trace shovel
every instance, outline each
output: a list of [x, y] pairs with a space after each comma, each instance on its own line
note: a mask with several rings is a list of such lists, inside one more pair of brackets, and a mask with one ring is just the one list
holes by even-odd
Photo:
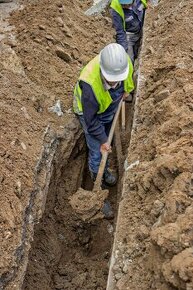
[[[96, 192], [100, 190], [101, 188], [101, 183], [104, 171], [108, 156], [108, 152], [107, 151], [103, 151], [105, 152], [102, 152], [102, 157], [98, 171], [98, 172], [95, 183], [94, 184], [93, 191]], [[108, 138], [107, 142], [110, 146], [112, 141], [115, 129], [119, 115], [122, 105], [122, 101], [123, 103], [122, 99], [120, 102], [117, 110], [112, 123]]]
[[[104, 204], [104, 200], [107, 198], [108, 194], [108, 190], [102, 190], [101, 187], [102, 178], [104, 173], [104, 171], [108, 156], [108, 152], [107, 151], [103, 151], [101, 160], [96, 179], [94, 183], [93, 189], [92, 191], [88, 191], [81, 188], [79, 188], [77, 192], [70, 198], [70, 203], [75, 212], [79, 214], [82, 220], [89, 220], [94, 216], [96, 217], [94, 218], [99, 218], [103, 216], [100, 210]], [[121, 100], [119, 104], [115, 115], [113, 120], [108, 138], [107, 142], [110, 146], [112, 141], [115, 129], [120, 112], [122, 105], [123, 100]]]

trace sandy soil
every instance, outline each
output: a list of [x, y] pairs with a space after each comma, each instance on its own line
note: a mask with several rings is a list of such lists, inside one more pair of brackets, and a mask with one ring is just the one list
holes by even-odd
[[[34, 224], [38, 223], [45, 206], [45, 214], [40, 225], [36, 225], [35, 250], [30, 256], [30, 262], [23, 289], [105, 289], [108, 273], [108, 266], [113, 236], [113, 224], [106, 221], [85, 225], [73, 215], [67, 200], [77, 185], [85, 153], [81, 143], [76, 152], [72, 150], [80, 137], [80, 128], [70, 111], [74, 84], [82, 66], [112, 40], [111, 22], [106, 16], [86, 17], [83, 12], [88, 8], [89, 2], [61, 0], [23, 1], [19, 11], [11, 12], [10, 21], [12, 28], [2, 20], [13, 4], [0, 4], [1, 25], [0, 46], [0, 113], [1, 117], [0, 154], [1, 173], [0, 180], [1, 191], [0, 226], [1, 233], [0, 242], [0, 289], [12, 290], [21, 288], [27, 263], [27, 256], [32, 240]], [[120, 204], [120, 226], [116, 233], [117, 242], [116, 263], [113, 269], [116, 289], [126, 290], [149, 289], [165, 290], [180, 289], [193, 290], [192, 230], [193, 212], [192, 200], [193, 196], [193, 178], [192, 174], [193, 154], [192, 145], [193, 111], [192, 25], [193, 1], [161, 0], [157, 7], [149, 11], [147, 18], [145, 36], [140, 75], [139, 99], [137, 105], [136, 117], [126, 167], [123, 198]], [[63, 115], [59, 116], [52, 112], [52, 107], [60, 100]], [[130, 164], [136, 164], [131, 169]]]
[[[84, 148], [77, 153], [76, 149], [72, 152], [67, 164], [59, 169], [57, 168], [53, 174], [52, 179], [47, 198], [46, 209], [40, 224], [35, 227], [35, 237], [30, 254], [28, 266], [24, 284], [22, 289], [28, 290], [37, 289], [47, 290], [56, 289], [96, 289], [101, 290], [105, 289], [108, 273], [108, 265], [109, 261], [114, 229], [113, 221], [102, 220], [100, 219], [82, 221], [78, 211], [78, 215], [70, 205], [69, 198], [77, 191], [82, 164], [85, 157], [85, 151]], [[88, 179], [87, 188], [92, 185]], [[117, 195], [113, 194], [115, 200]], [[71, 170], [68, 171], [69, 165]]]
[[193, 176], [193, 149], [192, 145], [193, 121], [193, 108], [192, 104], [193, 98], [192, 22], [190, 21], [193, 10], [193, 1], [163, 1], [147, 14], [143, 49], [141, 57], [140, 79], [134, 127], [128, 154], [124, 184], [123, 199], [120, 205], [120, 213], [118, 230], [116, 234], [115, 257], [116, 261], [112, 271], [114, 282], [114, 286], [108, 289], [134, 290], [141, 289], [145, 290], [154, 289], [160, 290], [179, 289], [193, 289], [193, 248], [192, 237], [193, 221], [192, 217], [193, 209], [193, 194], [192, 190]]
[[[15, 3], [5, 4], [0, 4], [1, 13], [0, 74], [1, 129], [0, 152], [1, 175], [0, 179], [1, 193], [0, 200], [1, 204], [0, 215], [1, 236], [0, 241], [0, 250], [1, 254], [0, 265], [0, 272], [1, 276], [0, 287], [8, 289], [18, 288], [20, 278], [26, 267], [26, 259], [33, 230], [33, 225], [42, 216], [42, 209], [51, 174], [53, 155], [61, 139], [71, 148], [74, 144], [78, 135], [79, 126], [68, 110], [71, 108], [73, 88], [81, 67], [91, 58], [100, 51], [104, 44], [110, 42], [109, 30], [111, 29], [108, 18], [98, 17], [94, 19], [84, 15], [84, 11], [88, 5], [78, 1], [45, 1], [23, 1], [22, 5], [19, 10], [11, 12], [11, 18], [5, 22], [4, 17]], [[57, 100], [60, 100], [63, 115], [59, 116], [48, 110], [55, 105]], [[104, 31], [104, 24], [109, 28]]]

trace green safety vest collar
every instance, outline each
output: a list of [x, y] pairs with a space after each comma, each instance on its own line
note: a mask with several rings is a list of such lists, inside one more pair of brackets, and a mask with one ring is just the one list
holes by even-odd
[[[110, 7], [116, 11], [121, 17], [123, 21], [124, 31], [125, 29], [125, 21], [124, 12], [122, 6], [119, 1], [120, 0], [112, 0]], [[147, 8], [147, 0], [141, 0], [141, 1], [145, 8]]]
[[[73, 104], [74, 112], [78, 114], [82, 114], [83, 112], [82, 105], [81, 101], [82, 91], [79, 85], [80, 80], [85, 82], [91, 86], [94, 93], [97, 101], [99, 105], [99, 111], [96, 113], [100, 114], [104, 112], [110, 105], [112, 103], [112, 99], [108, 90], [105, 90], [104, 87], [101, 77], [99, 59], [99, 55], [98, 55], [88, 63], [83, 69], [81, 73], [78, 81], [75, 87], [74, 92], [74, 100]], [[134, 85], [132, 77], [133, 71], [133, 66], [131, 61], [129, 57], [128, 58], [129, 72], [128, 77], [124, 82], [124, 90], [129, 93], [134, 89]]]

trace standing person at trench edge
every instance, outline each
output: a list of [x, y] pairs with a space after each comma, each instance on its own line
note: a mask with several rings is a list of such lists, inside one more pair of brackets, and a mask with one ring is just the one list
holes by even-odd
[[141, 39], [142, 33], [142, 29], [144, 20], [145, 8], [147, 8], [147, 0], [112, 0], [110, 7], [111, 7], [111, 13], [113, 25], [116, 31], [116, 42], [123, 46], [125, 50], [131, 58], [132, 64], [134, 61], [137, 57]]
[[[101, 159], [101, 151], [110, 151], [111, 147], [107, 142], [108, 136], [114, 116], [118, 107], [118, 105], [122, 98], [126, 97], [134, 89], [134, 85], [132, 77], [133, 71], [133, 66], [129, 57], [122, 46], [115, 43], [111, 43], [104, 48], [101, 52], [84, 67], [75, 86], [73, 108], [75, 113], [78, 117], [84, 131], [87, 145], [89, 150], [88, 163], [92, 179], [95, 180], [97, 175]], [[112, 186], [116, 184], [116, 177], [108, 170], [108, 161], [107, 163], [103, 177], [103, 182], [107, 185]]]

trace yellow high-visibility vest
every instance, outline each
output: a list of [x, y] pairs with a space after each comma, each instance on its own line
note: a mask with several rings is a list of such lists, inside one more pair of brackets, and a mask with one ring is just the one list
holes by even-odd
[[[125, 29], [125, 21], [124, 12], [122, 7], [119, 1], [120, 0], [112, 0], [110, 7], [116, 11], [121, 17], [123, 21], [124, 31]], [[141, 0], [141, 1], [145, 8], [147, 8], [147, 0]]]
[[[102, 82], [100, 68], [99, 59], [99, 55], [98, 55], [88, 63], [83, 69], [81, 73], [77, 83], [74, 90], [74, 95], [73, 108], [75, 113], [78, 114], [82, 114], [83, 112], [81, 99], [82, 93], [82, 91], [79, 85], [79, 81], [83, 81], [91, 86], [97, 101], [99, 105], [99, 109], [97, 113], [100, 114], [104, 112], [110, 105], [112, 103], [112, 99], [109, 92], [104, 89], [104, 86]], [[134, 84], [132, 76], [133, 74], [133, 66], [131, 61], [129, 57], [128, 58], [129, 71], [127, 79], [124, 82], [124, 91], [128, 93], [130, 93], [134, 88]]]

